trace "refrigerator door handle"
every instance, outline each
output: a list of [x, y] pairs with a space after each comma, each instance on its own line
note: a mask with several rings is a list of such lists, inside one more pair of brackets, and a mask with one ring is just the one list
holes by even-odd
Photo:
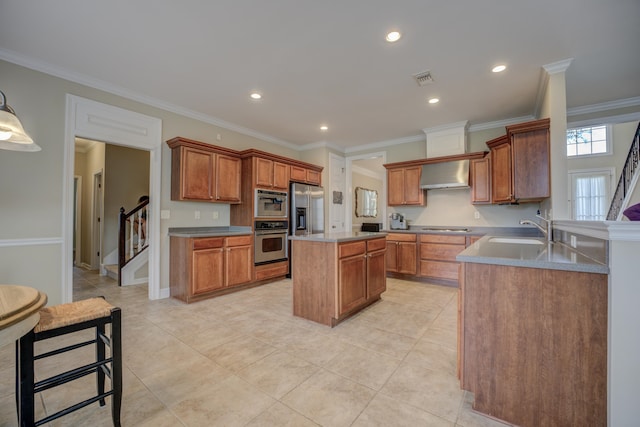
[[313, 232], [313, 207], [311, 203], [311, 195], [307, 193], [307, 205], [309, 206], [307, 214], [306, 232], [308, 234], [312, 234]]

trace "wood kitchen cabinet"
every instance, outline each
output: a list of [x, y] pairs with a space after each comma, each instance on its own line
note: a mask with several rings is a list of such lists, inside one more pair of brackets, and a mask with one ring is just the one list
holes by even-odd
[[293, 314], [332, 327], [357, 311], [378, 300], [386, 288], [385, 250], [386, 244], [385, 238], [374, 237], [343, 242], [301, 239], [292, 239]]
[[416, 205], [424, 205], [424, 193], [420, 186], [420, 181], [422, 170], [422, 166], [387, 169], [387, 190], [388, 196], [387, 198], [389, 206]]
[[529, 426], [607, 426], [607, 339], [608, 275], [602, 274], [473, 263], [465, 263], [460, 296], [462, 329], [459, 333], [461, 361], [460, 374], [462, 388], [474, 394], [474, 410], [516, 425]]
[[242, 235], [240, 236], [212, 237], [170, 237], [170, 288], [171, 296], [188, 303], [212, 296], [219, 292], [228, 290], [228, 288], [249, 283], [253, 280], [253, 235]]
[[471, 198], [472, 204], [489, 204], [492, 202], [491, 193], [491, 156], [489, 155], [481, 159], [476, 159], [470, 160], [471, 190]]
[[505, 127], [508, 134], [489, 141], [487, 145], [491, 151], [491, 187], [492, 203], [538, 202], [550, 196], [550, 157], [549, 118]]
[[258, 157], [253, 157], [253, 164], [256, 187], [287, 191], [289, 184], [289, 176], [290, 166], [286, 164], [269, 159]]
[[320, 171], [299, 166], [295, 165], [290, 165], [290, 180], [292, 181], [310, 184], [313, 185], [321, 185], [321, 175]]
[[386, 288], [385, 262], [384, 258], [386, 245], [385, 239], [353, 242], [340, 244], [338, 248], [339, 263], [338, 267], [339, 277], [338, 287], [339, 291], [338, 317], [366, 303], [369, 299], [378, 297]]
[[417, 235], [409, 233], [388, 233], [386, 237], [386, 268], [387, 272], [404, 274], [409, 275], [416, 275], [417, 271]]
[[199, 142], [177, 137], [166, 142], [172, 150], [171, 179], [171, 199], [182, 201], [199, 201], [229, 203], [241, 203], [241, 160], [233, 151]]
[[456, 260], [456, 256], [466, 248], [466, 235], [420, 234], [420, 276], [425, 278], [436, 279], [444, 283], [458, 285], [459, 271], [459, 264]]

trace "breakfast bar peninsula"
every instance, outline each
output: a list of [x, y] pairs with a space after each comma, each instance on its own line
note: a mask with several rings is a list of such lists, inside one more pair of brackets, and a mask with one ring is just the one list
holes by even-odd
[[364, 232], [345, 232], [341, 233], [309, 234], [288, 237], [292, 241], [291, 266], [293, 287], [293, 315], [332, 327], [354, 313], [380, 299], [381, 294], [386, 290], [386, 266], [385, 262], [386, 244], [386, 233]]

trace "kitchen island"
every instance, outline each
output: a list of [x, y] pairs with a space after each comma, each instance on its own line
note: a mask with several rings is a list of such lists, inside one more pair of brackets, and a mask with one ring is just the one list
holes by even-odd
[[386, 233], [366, 232], [346, 232], [289, 236], [292, 243], [291, 264], [293, 291], [293, 315], [332, 327], [361, 309], [380, 299], [381, 294], [386, 290], [386, 269], [385, 264], [386, 242]]
[[591, 250], [588, 256], [561, 242], [548, 242], [545, 238], [485, 236], [457, 256], [457, 261], [463, 261], [459, 293], [459, 375], [462, 388], [474, 393], [473, 408], [479, 412], [518, 425], [607, 425], [607, 343], [608, 267], [606, 263], [606, 244], [593, 239], [583, 245]]

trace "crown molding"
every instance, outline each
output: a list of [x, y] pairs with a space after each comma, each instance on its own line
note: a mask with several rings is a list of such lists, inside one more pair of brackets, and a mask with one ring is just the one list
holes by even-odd
[[301, 146], [296, 146], [297, 151], [306, 151], [319, 148], [330, 148], [344, 154], [344, 147], [341, 147], [331, 142], [327, 141], [318, 141], [318, 142], [306, 144]]
[[437, 126], [428, 128], [423, 128], [422, 130], [425, 134], [447, 130], [454, 129], [463, 128], [467, 130], [469, 125], [467, 120], [463, 121], [452, 123]]
[[420, 134], [401, 138], [383, 141], [351, 147], [348, 147], [344, 149], [345, 154], [353, 153], [373, 149], [383, 148], [398, 145], [409, 143], [418, 142], [425, 142], [425, 134]]
[[561, 72], [565, 72], [568, 68], [573, 60], [573, 58], [569, 58], [567, 59], [548, 64], [542, 66], [546, 73], [550, 75], [555, 74]]
[[628, 98], [601, 103], [578, 107], [567, 108], [567, 115], [568, 117], [580, 115], [585, 114], [596, 113], [611, 110], [623, 108], [640, 106], [640, 97], [631, 97], [633, 98]]
[[137, 93], [122, 87], [78, 73], [67, 70], [42, 61], [38, 61], [5, 49], [0, 48], [0, 59], [37, 71], [79, 84], [96, 89], [134, 101], [206, 123], [228, 130], [236, 132], [295, 150], [299, 150], [300, 146], [251, 129], [234, 124], [212, 116], [207, 115], [181, 107], [175, 104]]
[[535, 120], [537, 118], [529, 114], [529, 116], [523, 116], [507, 119], [490, 122], [482, 123], [470, 126], [468, 131], [472, 132], [490, 129], [494, 129], [499, 127], [503, 127], [529, 121]]

